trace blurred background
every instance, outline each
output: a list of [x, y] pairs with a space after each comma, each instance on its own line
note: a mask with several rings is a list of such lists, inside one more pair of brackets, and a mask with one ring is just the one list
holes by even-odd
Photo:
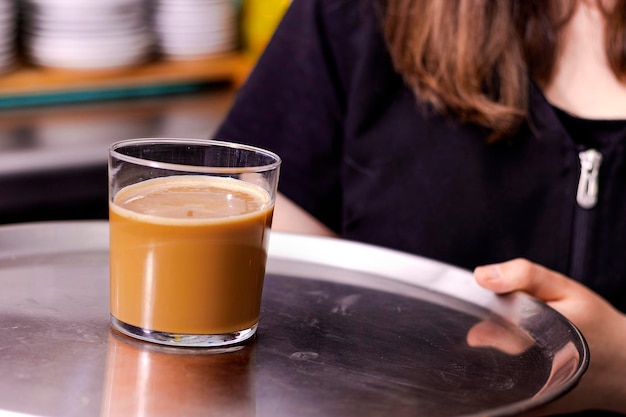
[[114, 141], [135, 137], [211, 137], [230, 106], [236, 92], [272, 35], [291, 0], [0, 0], [0, 224], [36, 221], [79, 219], [106, 219], [108, 215], [107, 190], [107, 148]]

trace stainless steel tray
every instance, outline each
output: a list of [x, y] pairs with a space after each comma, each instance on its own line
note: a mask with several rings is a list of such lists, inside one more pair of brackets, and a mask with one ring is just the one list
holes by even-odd
[[556, 311], [522, 294], [500, 297], [478, 287], [469, 272], [423, 258], [368, 245], [333, 239], [273, 233], [258, 338], [248, 345], [222, 351], [165, 347], [132, 340], [110, 329], [108, 307], [108, 224], [96, 222], [35, 223], [0, 227], [0, 414], [39, 416], [241, 416], [272, 417], [343, 416], [507, 416], [546, 403], [571, 389], [585, 372], [589, 358], [586, 342], [576, 328]]

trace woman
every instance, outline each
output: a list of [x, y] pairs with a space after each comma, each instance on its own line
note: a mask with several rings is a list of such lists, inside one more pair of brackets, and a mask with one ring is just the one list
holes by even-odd
[[239, 96], [216, 137], [259, 145], [278, 152], [284, 160], [281, 178], [281, 198], [276, 207], [274, 229], [339, 236], [406, 251], [472, 269], [479, 284], [500, 294], [519, 289], [539, 298], [567, 316], [583, 331], [591, 347], [591, 365], [576, 390], [538, 413], [556, 413], [596, 410], [626, 413], [626, 342], [626, 276], [626, 59], [626, 1], [579, 0], [553, 2], [483, 0], [295, 0]]

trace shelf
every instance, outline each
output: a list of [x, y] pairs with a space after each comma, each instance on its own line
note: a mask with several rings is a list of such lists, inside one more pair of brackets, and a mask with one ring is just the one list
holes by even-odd
[[7, 98], [56, 94], [78, 93], [88, 91], [101, 91], [177, 85], [227, 81], [238, 85], [244, 80], [252, 64], [252, 59], [243, 53], [232, 53], [204, 59], [183, 61], [156, 61], [129, 68], [106, 70], [73, 70], [31, 67], [25, 66], [14, 71], [0, 76], [0, 101]]

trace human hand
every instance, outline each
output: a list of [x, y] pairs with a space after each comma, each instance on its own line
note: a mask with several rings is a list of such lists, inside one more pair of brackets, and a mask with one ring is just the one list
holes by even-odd
[[501, 294], [517, 291], [522, 291], [545, 302], [551, 307], [562, 314], [578, 327], [589, 344], [590, 358], [589, 368], [576, 387], [563, 397], [547, 405], [533, 411], [526, 415], [539, 416], [588, 410], [606, 410], [626, 414], [626, 373], [622, 370], [626, 369], [626, 317], [603, 298], [583, 285], [556, 272], [524, 259], [517, 259], [506, 262], [478, 267], [473, 272], [478, 284], [496, 293]]

